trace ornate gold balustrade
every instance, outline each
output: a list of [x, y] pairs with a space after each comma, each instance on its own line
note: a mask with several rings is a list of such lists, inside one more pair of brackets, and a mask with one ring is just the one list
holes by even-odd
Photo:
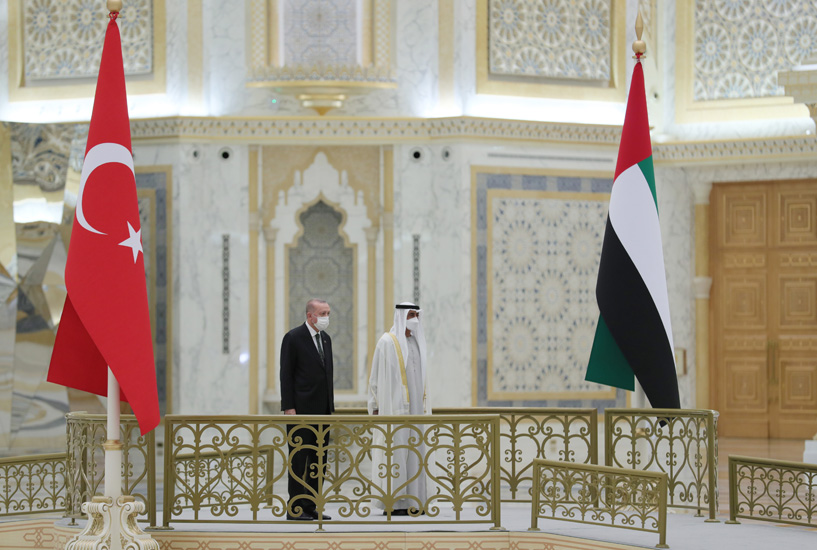
[[[423, 459], [423, 471], [431, 477], [432, 494], [420, 506], [447, 510], [413, 519], [429, 522], [469, 521], [499, 524], [500, 501], [531, 502], [534, 458], [590, 465], [597, 463], [598, 427], [595, 409], [512, 409], [478, 408], [474, 409], [439, 409], [430, 417], [371, 417], [362, 409], [344, 410], [330, 417], [296, 417], [299, 423], [317, 422], [327, 437], [321, 448], [325, 468], [321, 472], [321, 490], [312, 496], [316, 503], [340, 508], [343, 522], [368, 522], [381, 512], [373, 504], [389, 505], [394, 495], [378, 491], [371, 474], [371, 453], [376, 446], [373, 436], [409, 429], [417, 441], [433, 441]], [[162, 524], [189, 521], [283, 521], [289, 506], [286, 485], [289, 457], [286, 425], [293, 417], [198, 417], [170, 416], [166, 418], [165, 488]], [[710, 519], [715, 517], [717, 498], [716, 428], [717, 414], [710, 411], [610, 409], [605, 412], [605, 464], [668, 473], [668, 505], [699, 510], [708, 507]], [[68, 451], [64, 469], [64, 505], [68, 516], [81, 518], [80, 505], [102, 491], [104, 465], [105, 416], [71, 412], [68, 417]], [[141, 439], [134, 416], [123, 416], [123, 490], [147, 503], [147, 520], [155, 527], [157, 516], [155, 446], [152, 433]]]
[[[539, 458], [586, 464], [598, 464], [598, 429], [597, 410], [593, 408], [507, 408], [476, 407], [472, 408], [445, 408], [435, 409], [432, 416], [470, 414], [491, 414], [500, 416], [500, 474], [503, 502], [531, 502], [531, 495], [533, 475], [533, 459]], [[366, 409], [338, 409], [339, 414], [367, 414]]]
[[729, 489], [730, 519], [727, 523], [738, 524], [738, 518], [759, 520], [809, 526], [817, 526], [817, 465], [786, 461], [738, 456], [729, 456]]
[[700, 516], [708, 508], [709, 516], [707, 522], [716, 522], [718, 496], [717, 477], [717, 412], [708, 410], [642, 409], [606, 409], [605, 414], [605, 465], [628, 468], [641, 471], [654, 471], [665, 472], [668, 476], [668, 506], [696, 510]]
[[[77, 412], [67, 414], [67, 473], [65, 502], [66, 516], [76, 519], [86, 518], [81, 510], [82, 502], [90, 502], [93, 496], [102, 494], [104, 477], [104, 451], [102, 445], [107, 438], [106, 415]], [[123, 444], [122, 483], [122, 492], [146, 503], [147, 518], [151, 525], [156, 524], [156, 490], [155, 435], [151, 430], [145, 437], [141, 436], [135, 415], [121, 415], [121, 439]]]
[[633, 530], [652, 532], [659, 534], [658, 548], [666, 548], [666, 527], [668, 476], [662, 472], [651, 472], [594, 465], [584, 465], [536, 459], [533, 463], [534, 486], [530, 531], [538, 531], [538, 519], [553, 519], [578, 523], [597, 524]]
[[[312, 490], [303, 478], [295, 478], [305, 487], [320, 516], [331, 504], [335, 513], [332, 523], [363, 524], [384, 522], [381, 509], [387, 512], [385, 520], [398, 524], [402, 519], [390, 513], [397, 499], [409, 498], [423, 514], [406, 517], [413, 523], [489, 523], [500, 529], [499, 418], [495, 415], [374, 416], [346, 415], [318, 416], [192, 416], [168, 415], [165, 419], [165, 447], [163, 527], [168, 528], [171, 523], [203, 522], [214, 523], [283, 523], [288, 513], [296, 514], [287, 494], [287, 481], [291, 472], [289, 444], [295, 452], [307, 446], [297, 434], [299, 430], [310, 430], [316, 433], [318, 464], [309, 474], [317, 478], [318, 490]], [[417, 460], [421, 474], [427, 476], [427, 495], [405, 494], [407, 483], [398, 482], [399, 467], [394, 460], [395, 451], [406, 453]], [[383, 467], [374, 474], [371, 458], [375, 453], [383, 458]], [[329, 467], [330, 454], [339, 468]]]
[[0, 459], [0, 516], [52, 512], [59, 512], [65, 510], [66, 453], [32, 455]]

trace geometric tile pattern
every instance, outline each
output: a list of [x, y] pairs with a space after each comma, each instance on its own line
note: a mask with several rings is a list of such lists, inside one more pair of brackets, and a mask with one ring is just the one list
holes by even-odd
[[491, 196], [489, 226], [491, 293], [489, 307], [492, 317], [490, 361], [492, 385], [488, 388], [492, 394], [510, 392], [516, 393], [541, 392], [557, 395], [566, 392], [602, 391], [601, 385], [584, 381], [584, 369], [594, 337], [598, 314], [594, 290], [607, 211], [607, 201], [563, 200], [556, 198], [537, 198], [532, 191], [519, 198]]
[[172, 213], [168, 210], [168, 201], [171, 196], [171, 184], [165, 171], [136, 173], [135, 177], [137, 190], [146, 275], [148, 299], [154, 346], [154, 355], [160, 411], [163, 416], [166, 412], [168, 400], [167, 387], [168, 372], [172, 369], [172, 342], [168, 338], [170, 329], [171, 295], [172, 289], [170, 227]]
[[777, 83], [777, 71], [785, 71], [804, 62], [817, 51], [817, 3], [812, 1], [792, 0], [696, 0], [694, 12], [695, 46], [694, 101], [782, 96], [785, 90]]
[[599, 81], [609, 81], [611, 73], [611, 0], [489, 0], [489, 72], [496, 75]]
[[284, 4], [284, 34], [283, 39], [285, 64], [289, 66], [351, 66], [357, 64], [357, 37], [358, 2], [351, 0], [287, 0]]
[[[23, 61], [25, 80], [35, 80], [97, 77], [103, 41], [108, 18], [103, 3], [80, 0], [34, 0], [22, 2]], [[125, 75], [150, 74], [153, 69], [153, 4], [151, 0], [127, 0], [117, 21], [120, 31]]]
[[336, 390], [355, 390], [354, 354], [355, 320], [355, 289], [354, 248], [347, 245], [341, 233], [344, 216], [323, 201], [319, 201], [299, 216], [299, 224], [303, 229], [296, 246], [290, 247], [288, 252], [289, 270], [288, 277], [289, 317], [288, 330], [304, 323], [305, 319], [304, 307], [310, 298], [326, 299], [331, 308], [330, 325], [326, 331], [332, 339], [334, 386]]
[[601, 407], [624, 406], [625, 392], [584, 381], [584, 375], [598, 317], [595, 290], [598, 263], [607, 215], [607, 195], [613, 186], [610, 178], [599, 178], [493, 173], [477, 173], [475, 194], [476, 246], [476, 369], [478, 406], [586, 406]]

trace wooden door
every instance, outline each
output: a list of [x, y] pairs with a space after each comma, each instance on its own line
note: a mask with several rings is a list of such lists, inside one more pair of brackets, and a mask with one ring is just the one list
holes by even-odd
[[711, 301], [712, 311], [712, 400], [720, 414], [721, 435], [728, 436], [789, 438], [811, 438], [817, 431], [817, 180], [795, 182], [777, 182], [717, 185], [713, 187], [711, 204], [712, 224], [710, 252], [713, 281]]

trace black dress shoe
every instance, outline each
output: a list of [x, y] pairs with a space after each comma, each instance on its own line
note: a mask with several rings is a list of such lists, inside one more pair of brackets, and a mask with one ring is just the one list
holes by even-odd
[[[316, 520], [319, 519], [319, 515], [318, 515], [317, 511], [312, 511], [310, 512], [312, 519]], [[331, 516], [324, 514], [322, 514], [320, 518], [324, 521], [331, 520]]]
[[300, 521], [311, 521], [318, 518], [306, 512], [304, 512], [299, 515], [295, 515], [287, 514], [287, 520]]
[[425, 515], [425, 512], [412, 507], [408, 510], [407, 514], [411, 516]]
[[408, 510], [406, 509], [394, 509], [391, 513], [392, 516], [408, 516]]

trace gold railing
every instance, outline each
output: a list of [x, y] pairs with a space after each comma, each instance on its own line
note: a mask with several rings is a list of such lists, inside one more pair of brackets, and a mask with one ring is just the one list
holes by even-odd
[[605, 414], [605, 465], [644, 471], [658, 471], [668, 473], [668, 507], [695, 509], [700, 517], [707, 508], [709, 513], [708, 522], [716, 522], [718, 496], [717, 477], [717, 412], [709, 410], [643, 409], [606, 409]]
[[[503, 502], [531, 502], [533, 459], [539, 458], [586, 464], [598, 464], [598, 433], [597, 410], [593, 408], [503, 408], [476, 407], [472, 408], [442, 408], [434, 410], [431, 417], [468, 414], [491, 414], [500, 416], [500, 476]], [[340, 409], [339, 414], [366, 414], [366, 409]]]
[[34, 455], [0, 459], [0, 516], [52, 512], [61, 512], [65, 510], [66, 460], [66, 453]]
[[809, 526], [817, 526], [817, 465], [786, 461], [738, 456], [729, 456], [729, 471], [730, 519], [727, 523], [738, 524], [737, 518], [741, 518]]
[[[67, 475], [65, 504], [67, 516], [76, 519], [84, 519], [81, 509], [82, 503], [91, 501], [93, 496], [102, 494], [104, 487], [104, 451], [102, 446], [107, 437], [106, 415], [77, 412], [67, 414]], [[153, 430], [145, 436], [141, 436], [135, 415], [121, 415], [121, 440], [123, 444], [122, 481], [122, 492], [145, 502], [147, 519], [152, 526], [156, 524], [156, 489], [155, 436]]]
[[[231, 501], [234, 505], [249, 504], [249, 500], [245, 501], [240, 501], [240, 485], [244, 475], [256, 475], [265, 479], [265, 487], [272, 487], [275, 452], [272, 447], [261, 448], [257, 458], [253, 457], [254, 452], [250, 449], [239, 450], [225, 454], [221, 452], [207, 452], [185, 455], [178, 455], [176, 459], [176, 467], [177, 475], [184, 477], [194, 477], [198, 475], [197, 470], [205, 472], [206, 477], [213, 479], [218, 479], [218, 485], [223, 488], [221, 495], [222, 501], [233, 495], [239, 496]], [[192, 509], [194, 504], [183, 496], [178, 503], [180, 509]], [[268, 504], [272, 505], [271, 492], [267, 492]]]
[[[165, 419], [165, 449], [163, 527], [168, 529], [171, 523], [207, 522], [212, 523], [282, 523], [288, 514], [298, 515], [301, 509], [288, 499], [287, 483], [290, 473], [307, 494], [303, 498], [315, 506], [319, 519], [331, 504], [334, 515], [332, 523], [360, 524], [402, 521], [392, 512], [398, 500], [408, 500], [417, 511], [406, 517], [413, 523], [491, 523], [494, 529], [500, 528], [499, 461], [499, 418], [495, 415], [376, 416], [344, 415], [320, 416], [192, 416], [168, 415]], [[312, 488], [301, 472], [291, 472], [291, 455], [307, 448], [315, 449], [318, 463], [308, 473], [318, 489]], [[397, 479], [404, 474], [394, 454], [410, 455], [418, 464], [418, 473], [403, 482]], [[425, 479], [426, 495], [407, 493], [409, 482]], [[317, 444], [304, 443], [303, 432], [314, 434]], [[371, 456], [379, 456], [381, 467], [373, 473]], [[332, 454], [340, 468], [327, 467]], [[323, 520], [318, 519], [318, 528], [322, 528]]]
[[552, 519], [579, 523], [598, 524], [627, 529], [659, 533], [659, 548], [669, 548], [666, 544], [667, 485], [668, 477], [666, 473], [642, 471], [594, 465], [582, 465], [536, 459], [533, 464], [533, 498], [530, 531], [538, 531], [538, 519]]

